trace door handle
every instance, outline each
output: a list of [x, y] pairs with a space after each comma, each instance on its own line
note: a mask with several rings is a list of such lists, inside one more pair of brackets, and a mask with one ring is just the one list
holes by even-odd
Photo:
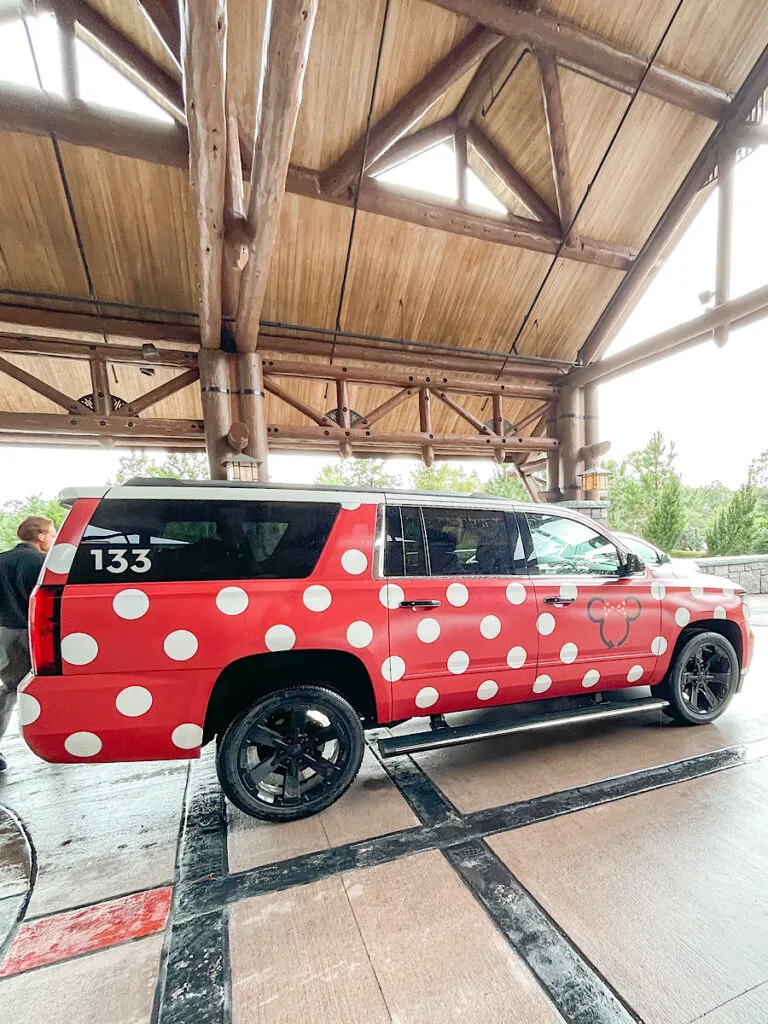
[[426, 599], [422, 600], [402, 600], [399, 605], [402, 608], [409, 608], [413, 609], [422, 608], [432, 608], [439, 607], [441, 603], [439, 600], [433, 600]]
[[544, 599], [544, 604], [553, 605], [557, 607], [563, 607], [574, 603], [575, 598], [565, 598], [557, 596], [549, 597]]

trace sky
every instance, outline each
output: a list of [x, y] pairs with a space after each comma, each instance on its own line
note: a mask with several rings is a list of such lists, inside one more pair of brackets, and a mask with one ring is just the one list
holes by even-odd
[[[694, 486], [720, 480], [734, 489], [744, 482], [750, 461], [768, 446], [768, 420], [765, 395], [768, 376], [768, 319], [734, 332], [722, 350], [711, 341], [599, 387], [600, 437], [612, 443], [608, 458], [620, 459], [644, 444], [656, 429], [675, 443], [678, 467], [686, 484]], [[699, 294], [714, 290], [717, 195], [714, 191], [613, 342], [608, 355], [704, 312]], [[64, 486], [101, 485], [115, 476], [120, 451], [0, 446], [0, 503], [36, 493], [52, 498]], [[736, 166], [732, 282], [732, 298], [768, 283], [765, 241], [768, 236], [768, 147], [762, 147]], [[77, 44], [82, 98], [164, 120], [169, 116], [81, 42]], [[442, 144], [407, 167], [396, 168], [382, 179], [455, 197], [456, 182], [450, 146]], [[38, 85], [23, 27], [17, 22], [0, 26], [0, 78], [30, 86]], [[52, 15], [29, 20], [45, 89], [61, 92], [60, 62]], [[269, 457], [272, 480], [290, 483], [311, 483], [327, 458], [321, 456], [277, 455]], [[496, 199], [470, 171], [469, 191], [472, 201], [493, 210]], [[492, 465], [478, 460], [464, 464], [484, 477], [491, 475]], [[408, 460], [393, 460], [396, 471], [408, 473]]]

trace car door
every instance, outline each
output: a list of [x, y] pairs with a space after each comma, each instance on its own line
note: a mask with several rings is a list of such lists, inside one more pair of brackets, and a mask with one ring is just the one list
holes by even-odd
[[646, 571], [625, 577], [621, 575], [623, 558], [612, 538], [578, 518], [555, 512], [525, 512], [524, 522], [530, 532], [531, 578], [537, 605], [536, 629], [539, 636], [539, 658], [534, 690], [539, 695], [554, 696], [621, 687], [651, 681], [658, 654], [662, 654], [667, 642], [661, 637], [661, 602], [665, 589]]
[[386, 674], [393, 685], [393, 718], [402, 718], [525, 700], [531, 693], [537, 658], [536, 603], [525, 568], [517, 518], [501, 508], [441, 504], [412, 504], [404, 501], [387, 505], [382, 598], [389, 610], [390, 656]]

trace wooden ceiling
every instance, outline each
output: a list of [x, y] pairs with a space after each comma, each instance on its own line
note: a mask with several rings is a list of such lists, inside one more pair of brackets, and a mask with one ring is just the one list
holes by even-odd
[[[292, 166], [272, 256], [261, 320], [327, 330], [325, 335], [286, 332], [320, 344], [336, 326], [351, 334], [376, 335], [411, 342], [573, 361], [736, 94], [768, 43], [768, 5], [762, 0], [684, 0], [676, 14], [677, 0], [547, 0], [539, 5], [522, 0], [320, 0], [291, 155]], [[71, 321], [70, 314], [88, 314], [96, 340], [126, 343], [103, 325], [106, 316], [175, 323], [194, 342], [198, 293], [195, 219], [184, 155], [184, 123], [147, 125], [146, 154], [141, 131], [118, 131], [108, 138], [88, 127], [88, 105], [61, 119], [23, 88], [0, 84], [0, 333], [86, 339], [88, 320]], [[323, 177], [365, 133], [370, 108], [374, 128], [473, 32], [491, 32], [506, 10], [566, 23], [641, 61], [636, 87], [555, 52], [573, 223], [561, 224], [551, 120], [545, 108], [539, 54], [547, 50], [525, 39], [494, 39], [500, 48], [457, 75], [394, 143], [417, 150], [419, 133], [455, 114], [474, 87], [471, 130], [482, 133], [551, 212], [556, 227], [547, 227], [529, 212], [520, 194], [470, 148], [468, 162], [510, 210], [506, 218], [422, 195], [396, 203], [390, 190], [365, 177], [354, 217], [356, 177], [351, 188], [320, 197]], [[246, 151], [252, 139], [266, 0], [228, 0], [227, 84]], [[180, 86], [180, 65], [149, 20], [176, 7], [170, 0], [87, 0], [94, 10], [131, 46]], [[87, 365], [72, 360], [15, 353], [8, 359], [75, 398], [89, 391]], [[685, 104], [664, 99], [642, 85], [650, 58], [654, 64], [688, 77], [705, 98]], [[0, 374], [0, 413], [62, 412], [19, 382]], [[174, 371], [159, 366], [151, 378], [128, 364], [112, 366], [114, 392], [130, 401], [172, 377]], [[199, 419], [199, 393], [190, 386], [161, 402], [152, 412], [157, 417]], [[284, 385], [293, 395], [323, 411], [336, 404], [327, 382], [291, 380]], [[405, 403], [390, 414], [388, 429], [410, 429], [418, 420], [417, 405]], [[391, 388], [351, 390], [352, 407], [377, 405], [395, 392]], [[270, 396], [266, 418], [299, 425], [308, 421]], [[460, 419], [447, 406], [434, 410], [436, 430], [454, 430]], [[535, 402], [512, 400], [504, 416], [513, 421], [535, 408]], [[306, 360], [339, 362], [343, 347], [303, 356]], [[489, 399], [467, 400], [473, 414], [489, 419]], [[144, 338], [149, 328], [137, 322], [135, 338]], [[61, 309], [60, 320], [37, 311]], [[581, 256], [581, 242], [599, 256]]]

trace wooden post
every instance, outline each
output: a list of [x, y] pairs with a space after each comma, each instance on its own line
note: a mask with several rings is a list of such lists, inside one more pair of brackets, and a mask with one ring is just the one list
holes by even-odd
[[558, 403], [557, 429], [560, 442], [561, 490], [563, 500], [574, 500], [582, 497], [578, 474], [583, 467], [579, 452], [584, 445], [583, 389], [576, 387], [563, 387], [560, 392]]
[[206, 444], [211, 480], [226, 480], [226, 469], [223, 462], [229, 450], [226, 439], [232, 423], [230, 399], [230, 381], [226, 354], [219, 349], [201, 348], [199, 356], [200, 383]]
[[[733, 226], [733, 179], [735, 159], [735, 149], [723, 146], [718, 155], [718, 215], [715, 302], [716, 307], [728, 302], [730, 295], [731, 263]], [[724, 346], [729, 337], [729, 325], [725, 324], [716, 328], [714, 332], [714, 341], [720, 347]]]
[[231, 99], [227, 97], [226, 144], [226, 159], [225, 202], [224, 206], [225, 224], [224, 251], [222, 269], [222, 304], [226, 313], [233, 315], [237, 307], [240, 273], [248, 258], [248, 249], [232, 236], [231, 228], [235, 223], [244, 224], [246, 216], [243, 175], [239, 139], [238, 121], [234, 105]]
[[264, 403], [265, 399], [261, 358], [254, 352], [238, 351], [236, 355], [236, 372], [239, 412], [241, 421], [248, 427], [248, 442], [244, 452], [259, 462], [258, 475], [259, 481], [269, 481], [267, 430]]
[[540, 75], [552, 166], [561, 231], [565, 234], [571, 226], [573, 214], [573, 196], [559, 77], [556, 63], [551, 53], [541, 50], [536, 53]]
[[317, 0], [270, 0], [266, 12], [260, 76], [256, 101], [256, 121], [251, 173], [251, 188], [248, 211], [249, 259], [241, 274], [235, 332], [238, 349], [253, 352], [257, 346], [260, 318], [288, 169], [309, 49], [317, 8]]
[[[337, 408], [337, 424], [345, 431], [351, 430], [351, 417], [349, 405], [348, 388], [346, 379], [337, 379], [336, 384]], [[342, 458], [348, 458], [352, 457], [352, 445], [348, 442], [342, 442], [340, 445], [340, 453]]]
[[[597, 445], [599, 438], [599, 424], [597, 390], [597, 385], [593, 384], [583, 388], [584, 423], [584, 446], [588, 448], [593, 445]], [[598, 491], [584, 491], [585, 500], [598, 500], [600, 496]], [[583, 468], [589, 468], [586, 464]]]
[[458, 201], [461, 206], [466, 206], [467, 202], [468, 180], [467, 143], [467, 131], [461, 128], [456, 131], [454, 139], [456, 162], [457, 188], [457, 195]]
[[[551, 502], [557, 501], [561, 497], [560, 480], [560, 452], [556, 450], [548, 451], [546, 456], [547, 468], [547, 500]], [[553, 403], [547, 412], [546, 429], [546, 436], [550, 438], [558, 438], [558, 432], [557, 403]]]
[[[428, 388], [421, 388], [419, 392], [419, 407], [420, 431], [425, 434], [431, 435], [433, 433], [431, 417], [430, 394]], [[434, 461], [434, 450], [433, 446], [429, 444], [425, 444], [422, 449], [422, 456], [425, 466], [430, 467]]]
[[95, 358], [90, 361], [90, 368], [94, 409], [96, 415], [102, 417], [108, 417], [112, 414], [113, 406], [110, 389], [108, 367], [105, 361], [100, 358]]

